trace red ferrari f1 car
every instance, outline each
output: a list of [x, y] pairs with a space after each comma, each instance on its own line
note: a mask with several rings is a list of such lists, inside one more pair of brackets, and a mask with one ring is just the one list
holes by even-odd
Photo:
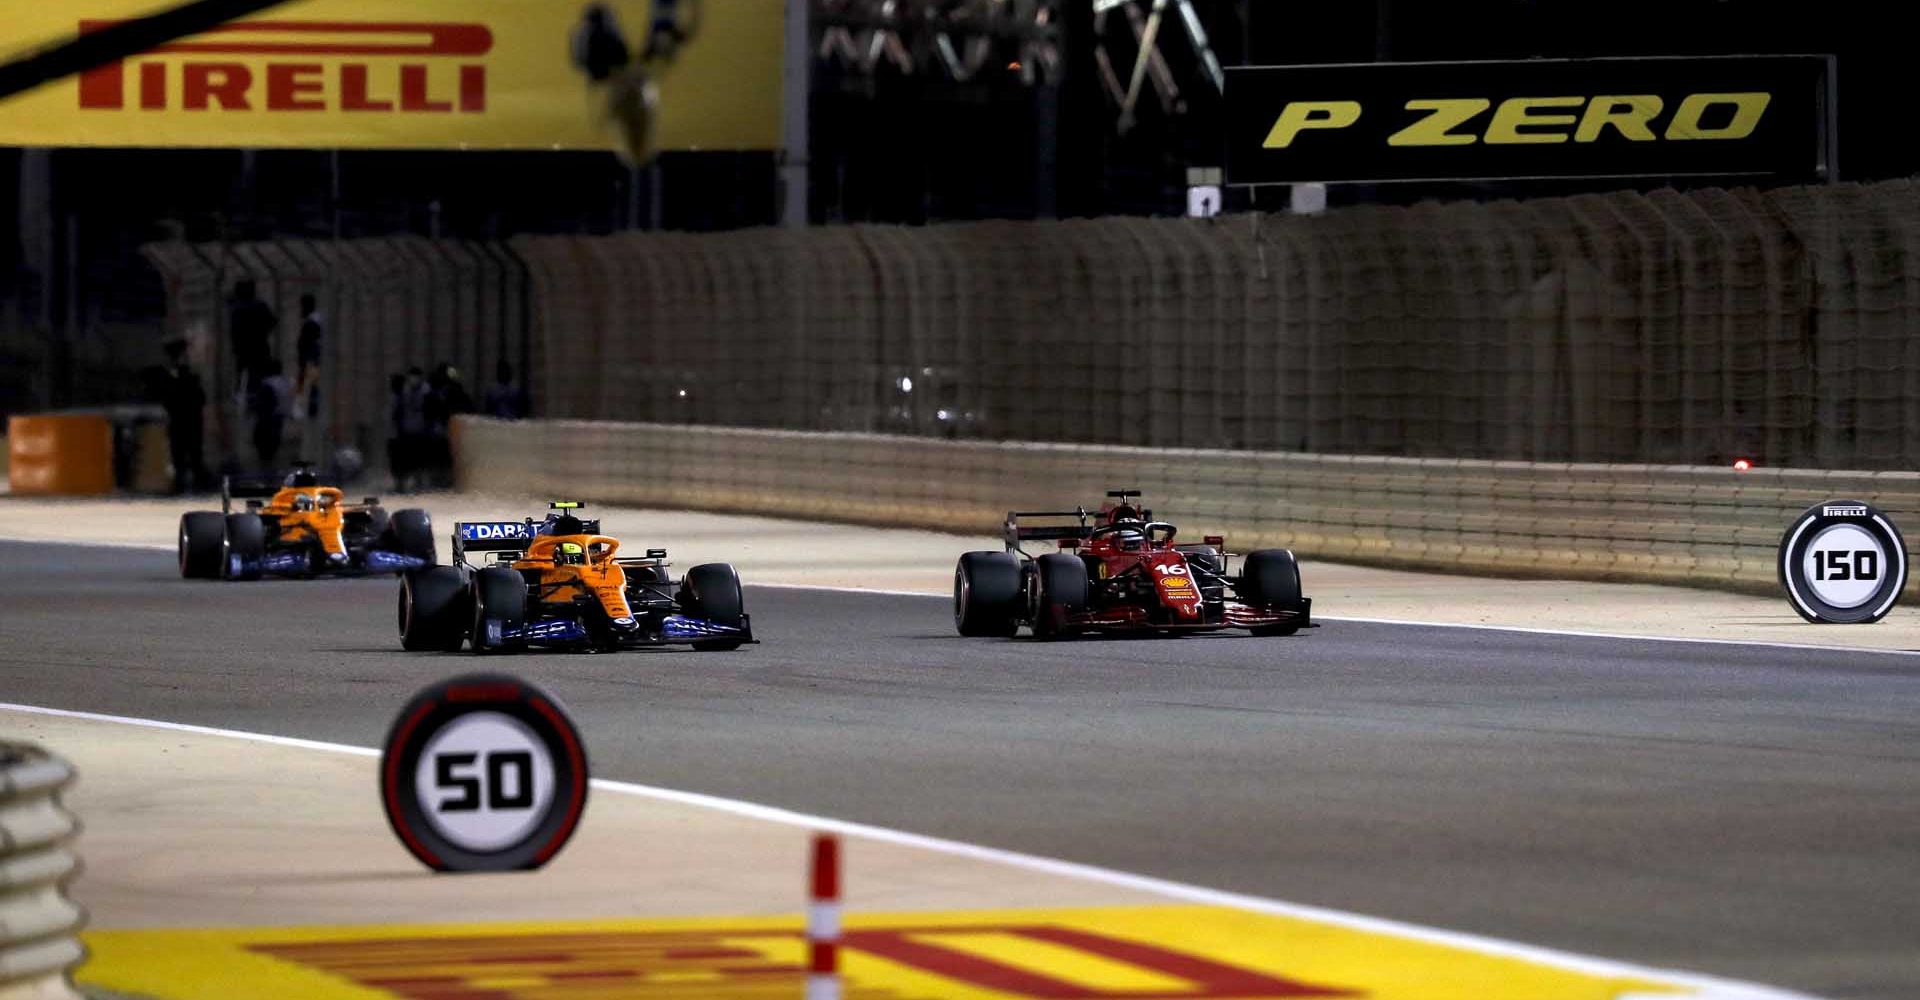
[[[1178, 529], [1139, 506], [1139, 490], [1114, 490], [1100, 511], [1009, 512], [1005, 525], [1006, 551], [978, 551], [962, 554], [955, 573], [954, 618], [960, 635], [1011, 637], [1025, 624], [1037, 638], [1058, 638], [1089, 631], [1178, 632], [1244, 628], [1256, 635], [1290, 635], [1310, 625], [1311, 600], [1302, 595], [1298, 566], [1291, 550], [1264, 549], [1237, 556], [1226, 554], [1223, 536], [1207, 536], [1198, 544], [1174, 544]], [[1055, 541], [1059, 551], [1029, 554], [1022, 543]], [[1071, 519], [1070, 524], [1031, 524], [1034, 519]], [[1239, 573], [1230, 572], [1231, 561], [1238, 559]]]

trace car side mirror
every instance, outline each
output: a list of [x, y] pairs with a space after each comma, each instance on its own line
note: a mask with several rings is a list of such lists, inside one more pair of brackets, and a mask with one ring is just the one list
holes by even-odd
[[370, 496], [368, 497], [363, 497], [362, 504], [368, 506], [375, 506], [380, 504], [380, 498]]
[[651, 548], [646, 551], [646, 557], [654, 559], [663, 559], [667, 557], [667, 550], [663, 548]]

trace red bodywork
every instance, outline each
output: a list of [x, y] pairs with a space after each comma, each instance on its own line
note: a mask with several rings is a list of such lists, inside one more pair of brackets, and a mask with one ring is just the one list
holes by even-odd
[[[1286, 623], [1298, 617], [1298, 611], [1255, 607], [1236, 600], [1221, 573], [1196, 570], [1187, 553], [1174, 548], [1177, 530], [1171, 523], [1142, 521], [1143, 513], [1127, 504], [1101, 510], [1102, 525], [1085, 538], [1060, 538], [1060, 550], [1078, 554], [1089, 565], [1090, 601], [1088, 609], [1067, 619], [1073, 627], [1097, 629], [1211, 629], [1227, 627], [1255, 628]], [[1224, 538], [1208, 537], [1215, 567], [1224, 567]]]

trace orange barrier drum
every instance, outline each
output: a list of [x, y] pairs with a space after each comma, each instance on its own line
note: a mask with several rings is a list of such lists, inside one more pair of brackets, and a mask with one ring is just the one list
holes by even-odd
[[15, 415], [8, 419], [9, 477], [11, 493], [27, 495], [96, 495], [114, 492], [113, 432], [107, 416], [96, 414], [66, 415]]

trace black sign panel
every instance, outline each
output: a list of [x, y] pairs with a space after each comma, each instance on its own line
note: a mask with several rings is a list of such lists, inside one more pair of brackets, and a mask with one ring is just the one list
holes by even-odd
[[1740, 56], [1491, 62], [1397, 63], [1235, 68], [1227, 70], [1227, 182], [1233, 184], [1368, 181], [1663, 176], [1721, 176], [1810, 180], [1832, 177], [1832, 60], [1825, 56]]

